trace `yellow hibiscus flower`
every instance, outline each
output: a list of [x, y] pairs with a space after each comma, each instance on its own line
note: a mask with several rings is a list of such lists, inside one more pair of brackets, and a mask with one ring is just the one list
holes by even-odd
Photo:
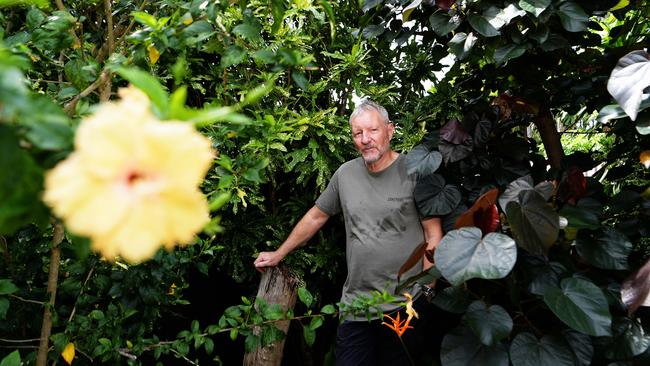
[[75, 136], [75, 151], [46, 175], [44, 201], [52, 207], [55, 214], [61, 217], [70, 231], [91, 238], [93, 248], [109, 260], [118, 256], [130, 262], [135, 263], [151, 258], [162, 245], [168, 249], [192, 242], [194, 236], [209, 220], [208, 203], [198, 187], [214, 159], [209, 139], [198, 133], [191, 124], [175, 121], [160, 121], [151, 113], [149, 100], [144, 93], [133, 87], [118, 91], [122, 100], [101, 104], [95, 113], [82, 121]]

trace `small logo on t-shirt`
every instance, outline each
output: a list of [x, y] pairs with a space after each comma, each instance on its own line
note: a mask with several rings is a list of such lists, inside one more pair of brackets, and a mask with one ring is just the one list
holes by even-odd
[[412, 197], [410, 196], [407, 196], [403, 197], [388, 197], [387, 200], [390, 201], [407, 201], [412, 199]]

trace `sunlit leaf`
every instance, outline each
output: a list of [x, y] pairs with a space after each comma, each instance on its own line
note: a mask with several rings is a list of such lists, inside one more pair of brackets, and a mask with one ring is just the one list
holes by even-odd
[[610, 93], [632, 120], [636, 119], [641, 103], [644, 91], [650, 84], [650, 61], [648, 53], [642, 50], [638, 50], [629, 53], [620, 59], [611, 74], [607, 84], [607, 90]]
[[589, 17], [580, 6], [576, 3], [571, 1], [567, 1], [560, 5], [557, 11], [562, 25], [567, 31], [572, 32], [581, 32], [587, 30], [587, 24], [589, 21]]
[[650, 346], [650, 335], [644, 328], [639, 319], [619, 318], [615, 318], [612, 326], [613, 336], [606, 348], [606, 357], [610, 359], [629, 359], [644, 353]]
[[406, 160], [407, 174], [409, 175], [416, 174], [421, 177], [434, 173], [442, 163], [442, 155], [437, 150], [430, 150], [424, 145], [416, 145], [406, 156]]
[[537, 17], [551, 4], [551, 0], [519, 0], [518, 5], [524, 10], [536, 16]]
[[473, 29], [482, 35], [486, 37], [493, 37], [499, 35], [500, 33], [484, 16], [476, 14], [471, 14], [468, 16], [468, 20]]
[[71, 365], [73, 360], [75, 356], [75, 347], [73, 343], [68, 343], [65, 347], [61, 353], [61, 355], [68, 365]]
[[512, 269], [516, 261], [517, 253], [515, 242], [508, 236], [498, 233], [489, 233], [483, 239], [480, 229], [472, 227], [450, 231], [442, 238], [435, 252], [434, 256], [436, 265], [446, 279], [453, 285], [458, 285], [472, 278], [497, 279], [505, 277]]

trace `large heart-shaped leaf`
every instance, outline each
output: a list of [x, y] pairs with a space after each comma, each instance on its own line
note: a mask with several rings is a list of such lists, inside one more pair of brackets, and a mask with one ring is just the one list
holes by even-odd
[[600, 202], [592, 198], [583, 198], [575, 205], [566, 204], [558, 213], [564, 217], [567, 218], [569, 226], [576, 228], [595, 229], [600, 228], [600, 218], [602, 211], [602, 206]]
[[419, 179], [414, 190], [413, 195], [418, 209], [421, 215], [426, 217], [446, 215], [452, 212], [458, 205], [461, 199], [461, 193], [457, 186], [445, 184], [445, 179], [441, 176], [436, 174], [432, 174], [420, 179]]
[[442, 238], [434, 255], [436, 265], [447, 280], [454, 285], [458, 285], [471, 278], [496, 279], [505, 277], [512, 269], [516, 261], [517, 253], [515, 241], [506, 235], [498, 233], [490, 233], [483, 238], [480, 229], [473, 227], [450, 231]]
[[616, 318], [613, 323], [612, 328], [614, 336], [608, 343], [605, 355], [610, 359], [628, 359], [644, 353], [650, 346], [650, 334], [647, 333], [638, 319], [620, 318]]
[[611, 74], [607, 86], [608, 91], [621, 106], [625, 112], [629, 115], [632, 120], [636, 120], [643, 94], [643, 90], [650, 85], [650, 61], [648, 53], [642, 50], [638, 50], [629, 53], [620, 59]]
[[519, 0], [519, 7], [524, 10], [536, 16], [537, 17], [551, 4], [551, 0]]
[[429, 17], [429, 21], [433, 31], [440, 36], [444, 36], [457, 28], [461, 23], [461, 18], [457, 14], [453, 15], [449, 15], [444, 12], [436, 11]]
[[477, 40], [477, 38], [471, 31], [469, 34], [462, 32], [457, 32], [454, 36], [448, 43], [450, 50], [459, 60], [463, 60], [468, 56], [470, 52]]
[[463, 126], [458, 120], [454, 118], [449, 120], [440, 130], [440, 139], [444, 140], [453, 144], [462, 144], [467, 140], [471, 138], [471, 135], [467, 132]]
[[570, 329], [565, 329], [562, 334], [572, 350], [577, 366], [586, 366], [591, 365], [594, 351], [593, 344], [590, 336], [584, 334]]
[[580, 6], [576, 2], [568, 1], [561, 4], [557, 12], [560, 18], [561, 23], [564, 28], [565, 29], [570, 32], [581, 32], [587, 30], [587, 25], [589, 21], [589, 17]]
[[539, 266], [533, 270], [536, 274], [532, 281], [529, 283], [528, 290], [533, 294], [542, 296], [548, 286], [559, 287], [561, 280], [567, 271], [567, 270], [560, 262], [549, 262], [542, 266]]
[[414, 0], [408, 6], [404, 7], [404, 8], [402, 12], [402, 21], [405, 22], [409, 21], [412, 12], [421, 4], [422, 0]]
[[553, 336], [547, 335], [538, 340], [532, 333], [524, 332], [517, 335], [512, 342], [510, 349], [510, 358], [514, 366], [574, 366], [574, 361], [572, 352], [564, 341], [560, 338]]
[[513, 322], [511, 318], [504, 308], [498, 305], [489, 306], [482, 301], [478, 300], [472, 303], [468, 308], [464, 316], [466, 322], [483, 344], [489, 346], [494, 345], [501, 340], [509, 336], [513, 326]]
[[628, 257], [634, 247], [626, 236], [618, 231], [613, 229], [606, 229], [602, 235], [581, 237], [577, 239], [575, 243], [578, 254], [584, 258], [592, 265], [599, 268], [604, 269], [622, 270], [629, 269], [628, 261]]
[[527, 48], [525, 44], [507, 44], [496, 49], [494, 55], [494, 59], [497, 65], [500, 65], [512, 59], [519, 57], [525, 53]]
[[533, 189], [533, 180], [530, 175], [526, 175], [515, 180], [509, 183], [506, 189], [501, 195], [498, 200], [499, 205], [504, 212], [506, 208], [508, 202], [514, 201], [518, 200], [519, 193], [524, 190], [528, 190]]
[[477, 365], [486, 366], [507, 366], [509, 365], [507, 348], [502, 344], [498, 344], [493, 346], [487, 346], [481, 343], [471, 330], [466, 327], [461, 326], [454, 329], [445, 335], [441, 344], [440, 359], [443, 366], [473, 366]]
[[545, 291], [544, 296], [544, 301], [552, 312], [567, 325], [576, 330], [592, 336], [606, 336], [611, 335], [611, 317], [607, 301], [601, 289], [592, 283], [582, 279], [574, 278], [567, 278], [562, 281], [560, 288], [548, 286]]
[[493, 37], [499, 35], [500, 33], [489, 21], [486, 17], [476, 14], [471, 14], [468, 16], [468, 20], [473, 29], [475, 29], [477, 32], [486, 37]]
[[532, 254], [545, 254], [553, 243], [554, 245], [559, 233], [559, 215], [549, 206], [541, 195], [533, 190], [524, 190], [519, 193], [519, 202], [509, 202], [506, 207], [507, 216], [511, 226], [512, 231], [517, 241], [517, 244]]
[[407, 175], [416, 174], [419, 176], [425, 176], [434, 173], [438, 168], [442, 162], [442, 155], [437, 151], [432, 151], [423, 145], [416, 145], [406, 156]]
[[445, 162], [447, 163], [451, 163], [459, 161], [471, 155], [473, 148], [472, 140], [468, 138], [464, 143], [460, 144], [453, 144], [445, 141], [441, 141], [439, 145], [439, 150], [441, 153]]
[[470, 293], [462, 287], [448, 287], [439, 292], [433, 299], [432, 303], [438, 307], [450, 313], [460, 314], [464, 314], [472, 301], [472, 297]]

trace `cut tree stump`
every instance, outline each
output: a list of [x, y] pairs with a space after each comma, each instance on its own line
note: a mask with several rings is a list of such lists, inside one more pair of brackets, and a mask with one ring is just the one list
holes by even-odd
[[[262, 275], [257, 295], [269, 304], [278, 304], [285, 311], [293, 308], [296, 302], [299, 279], [285, 266], [280, 266], [267, 269]], [[280, 366], [282, 360], [284, 344], [284, 338], [264, 348], [260, 347], [250, 353], [244, 355], [243, 366]], [[286, 335], [289, 328], [289, 320], [275, 322], [275, 326], [279, 329]], [[261, 331], [259, 327], [255, 327], [253, 331], [255, 335], [259, 335]]]

